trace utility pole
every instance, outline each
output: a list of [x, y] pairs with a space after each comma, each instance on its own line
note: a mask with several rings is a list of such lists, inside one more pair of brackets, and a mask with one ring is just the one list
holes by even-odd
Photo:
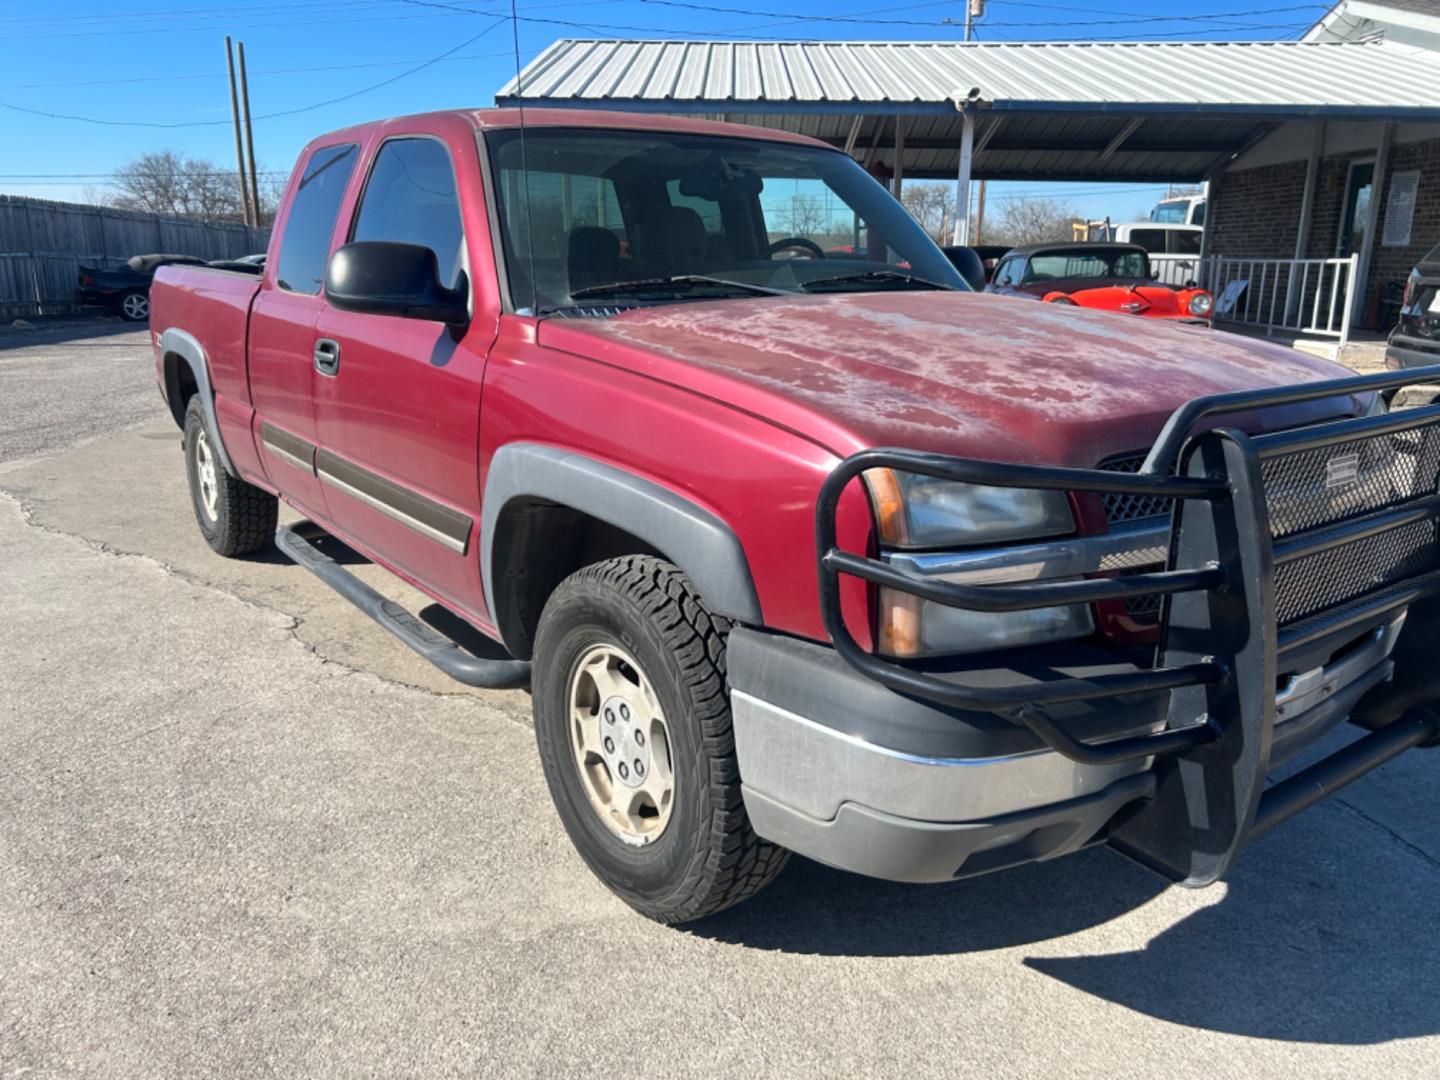
[[[974, 33], [973, 24], [974, 20], [983, 18], [985, 11], [985, 0], [966, 0], [966, 14], [964, 30], [965, 42], [972, 42]], [[986, 180], [982, 178], [979, 182], [977, 199], [978, 204], [975, 216], [974, 243], [982, 243], [986, 195]]]
[[225, 41], [229, 81], [237, 160], [237, 175], [243, 219], [246, 225], [251, 225], [250, 212], [250, 204], [247, 185], [236, 80], [234, 56], [231, 39], [227, 34]]
[[257, 168], [254, 150], [244, 42], [238, 42], [238, 57], [240, 77], [240, 90], [243, 112], [245, 142], [248, 161], [251, 207], [251, 224], [257, 228], [261, 223], [261, 204], [258, 186]]
[[966, 11], [964, 27], [964, 39], [967, 43], [973, 39], [973, 21], [982, 18], [985, 12], [985, 0], [966, 0]]

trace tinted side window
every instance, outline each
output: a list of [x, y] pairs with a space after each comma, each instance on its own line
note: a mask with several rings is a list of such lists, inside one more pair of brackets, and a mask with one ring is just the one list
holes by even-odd
[[1180, 254], [1196, 255], [1200, 253], [1202, 233], [1187, 230], [1172, 233], [1173, 252]]
[[1164, 253], [1166, 249], [1167, 230], [1145, 229], [1132, 229], [1128, 240], [1145, 248], [1149, 253]]
[[314, 152], [301, 177], [284, 230], [277, 268], [277, 281], [281, 288], [300, 293], [315, 294], [320, 290], [339, 207], [348, 183], [357, 155], [357, 146], [349, 145], [321, 148]]
[[454, 287], [463, 268], [463, 232], [454, 175], [447, 150], [440, 142], [427, 138], [392, 139], [381, 146], [362, 197], [352, 237], [356, 241], [390, 241], [425, 246], [435, 252], [442, 282]]

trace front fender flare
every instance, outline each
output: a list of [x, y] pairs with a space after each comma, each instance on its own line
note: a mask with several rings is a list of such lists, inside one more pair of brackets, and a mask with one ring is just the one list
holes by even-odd
[[659, 551], [688, 575], [712, 612], [742, 623], [762, 625], [760, 606], [743, 548], [730, 526], [709, 511], [657, 483], [577, 453], [535, 443], [515, 443], [500, 447], [491, 460], [482, 501], [481, 551], [483, 586], [492, 617], [498, 620], [494, 574], [496, 527], [507, 504], [518, 498], [536, 498], [574, 509], [632, 534]]

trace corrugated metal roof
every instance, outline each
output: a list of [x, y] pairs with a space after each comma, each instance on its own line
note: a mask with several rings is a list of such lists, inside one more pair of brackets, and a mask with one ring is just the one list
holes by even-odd
[[973, 89], [992, 109], [1047, 112], [1100, 111], [1244, 114], [1274, 118], [1364, 116], [1440, 120], [1440, 55], [1391, 44], [1284, 42], [1009, 43], [637, 41], [565, 39], [554, 43], [497, 93], [497, 102], [704, 112], [726, 115], [802, 113], [944, 113]]

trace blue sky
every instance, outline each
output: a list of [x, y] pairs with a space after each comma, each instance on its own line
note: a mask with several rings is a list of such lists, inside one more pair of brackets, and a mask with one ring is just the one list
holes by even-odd
[[[257, 152], [261, 168], [287, 173], [300, 146], [317, 133], [375, 117], [443, 107], [486, 105], [515, 68], [509, 0], [76, 0], [63, 6], [26, 0], [0, 0], [0, 192], [77, 200], [135, 154], [166, 147], [233, 168], [234, 154], [223, 44], [227, 32], [246, 43]], [[518, 42], [522, 64], [557, 37], [728, 36], [755, 38], [959, 40], [965, 0], [909, 0], [879, 9], [873, 0], [828, 0], [821, 18], [808, 0], [518, 0]], [[1203, 0], [1187, 5], [1148, 5], [1138, 0], [991, 0], [976, 29], [980, 40], [1230, 40], [1298, 37], [1329, 5], [1277, 0], [1258, 9], [1239, 0]], [[992, 184], [991, 203], [1053, 193], [1086, 215], [1130, 220], [1164, 194], [1164, 186]]]

